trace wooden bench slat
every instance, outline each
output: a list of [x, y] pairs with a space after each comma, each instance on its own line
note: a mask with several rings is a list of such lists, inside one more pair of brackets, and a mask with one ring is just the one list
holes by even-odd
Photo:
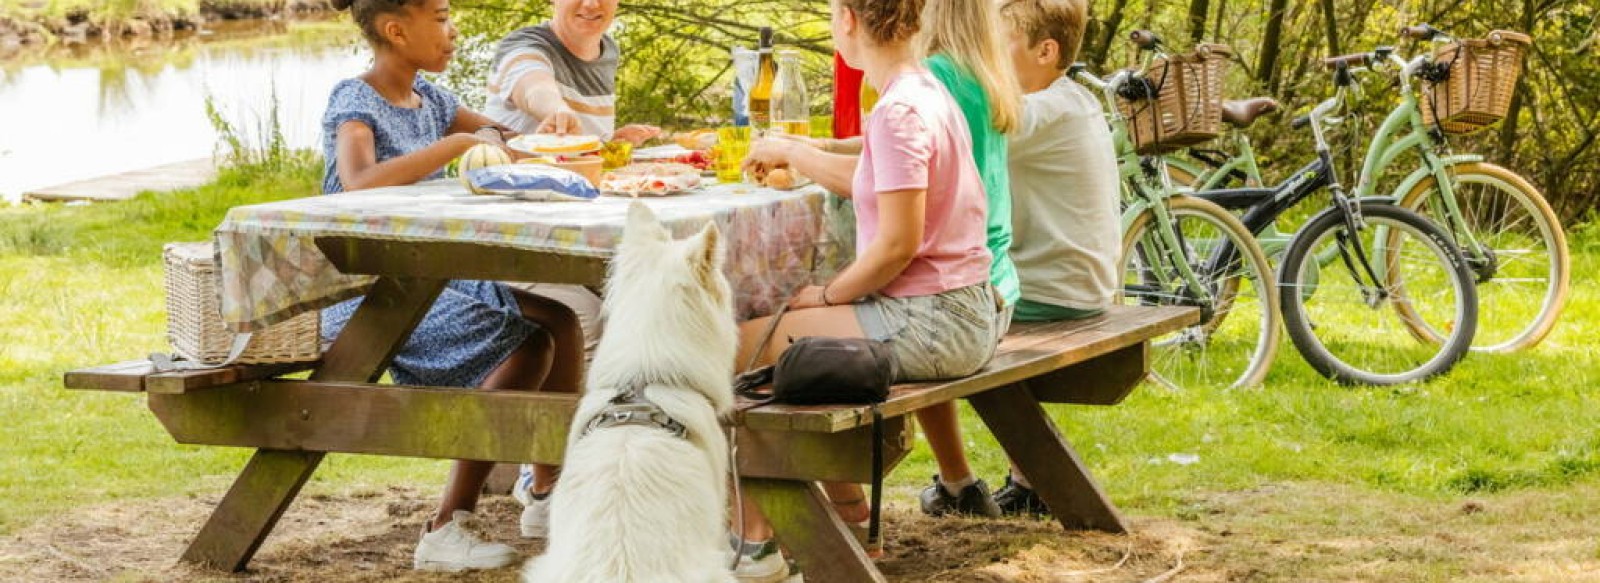
[[[902, 415], [930, 405], [968, 396], [992, 388], [1022, 381], [1109, 353], [1192, 324], [1198, 320], [1198, 312], [1192, 308], [1170, 307], [1119, 307], [1110, 308], [1104, 316], [1084, 321], [1020, 325], [1002, 344], [992, 362], [976, 375], [941, 383], [917, 383], [898, 385], [892, 388], [890, 398], [879, 407], [886, 416]], [[810, 406], [767, 404], [747, 408], [740, 412], [744, 426], [756, 429], [835, 432], [871, 424], [871, 407], [838, 405]]]
[[314, 369], [319, 362], [261, 364], [232, 366], [215, 369], [179, 371], [152, 374], [145, 380], [145, 390], [150, 393], [163, 394], [179, 394], [237, 383], [271, 378]]
[[99, 390], [106, 391], [139, 392], [144, 390], [144, 378], [155, 372], [152, 364], [147, 360], [135, 360], [69, 371], [64, 374], [63, 383], [65, 388], [73, 390]]
[[235, 365], [212, 369], [157, 372], [150, 360], [134, 360], [109, 365], [73, 370], [65, 373], [63, 383], [67, 389], [136, 392], [143, 391], [162, 394], [179, 394], [214, 387], [275, 377], [313, 369], [319, 362]]

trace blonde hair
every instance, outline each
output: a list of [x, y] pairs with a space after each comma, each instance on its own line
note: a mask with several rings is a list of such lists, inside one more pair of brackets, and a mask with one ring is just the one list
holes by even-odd
[[1077, 60], [1085, 30], [1088, 10], [1086, 0], [1006, 0], [1001, 6], [1000, 11], [1016, 30], [1027, 37], [1030, 46], [1035, 46], [1047, 39], [1054, 40], [1058, 45], [1058, 60], [1056, 68], [1063, 70]]
[[974, 76], [985, 91], [990, 101], [991, 123], [1000, 133], [1008, 133], [1020, 125], [1021, 111], [1021, 92], [1012, 63], [1007, 57], [1007, 50], [999, 23], [999, 13], [993, 0], [927, 0], [921, 16], [921, 31], [918, 37], [918, 47], [925, 56], [943, 52], [968, 73]]

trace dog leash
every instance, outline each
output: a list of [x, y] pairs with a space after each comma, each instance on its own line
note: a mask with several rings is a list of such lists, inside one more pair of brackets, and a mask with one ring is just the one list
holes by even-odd
[[[786, 300], [774, 314], [763, 333], [762, 339], [745, 364], [744, 372], [736, 376], [734, 382], [734, 394], [761, 401], [761, 396], [753, 393], [753, 389], [771, 382], [773, 367], [768, 366], [755, 370], [751, 370], [762, 354], [766, 350], [777, 327], [789, 307]], [[728, 430], [729, 438], [729, 466], [732, 474], [735, 509], [735, 518], [738, 522], [737, 543], [729, 571], [735, 571], [742, 559], [745, 532], [742, 496], [742, 484], [739, 477], [737, 458], [737, 429], [731, 426]]]

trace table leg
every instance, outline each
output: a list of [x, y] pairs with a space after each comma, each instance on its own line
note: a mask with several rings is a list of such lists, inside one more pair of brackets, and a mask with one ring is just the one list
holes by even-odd
[[183, 561], [235, 572], [243, 570], [279, 518], [325, 456], [322, 452], [299, 452], [261, 449], [257, 451], [182, 556]]
[[[185, 552], [181, 560], [237, 572], [244, 569], [255, 552], [322, 460], [324, 452], [268, 450], [263, 449], [256, 452]], [[323, 363], [311, 376], [312, 380], [374, 382], [379, 378], [446, 284], [445, 280], [383, 277], [377, 280], [364, 301], [323, 359]]]
[[1027, 477], [1036, 492], [1063, 526], [1069, 529], [1090, 529], [1116, 533], [1126, 532], [1126, 528], [1113, 505], [1093, 479], [1080, 458], [1060, 434], [1026, 386], [1018, 383], [970, 396], [969, 401], [1010, 457]]
[[814, 482], [752, 478], [743, 478], [741, 482], [744, 493], [756, 501], [770, 521], [780, 542], [793, 553], [807, 581], [820, 581], [844, 583], [869, 582], [883, 583], [885, 579], [872, 563], [847, 526], [837, 515], [819, 485]]

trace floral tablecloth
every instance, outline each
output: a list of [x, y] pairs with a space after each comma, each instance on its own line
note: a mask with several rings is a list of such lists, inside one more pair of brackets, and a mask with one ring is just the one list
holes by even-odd
[[[620, 238], [630, 198], [604, 197], [588, 202], [529, 202], [506, 197], [472, 195], [454, 180], [439, 180], [418, 184], [232, 208], [215, 232], [223, 322], [236, 331], [253, 331], [303, 312], [364, 294], [374, 277], [342, 275], [313, 244], [318, 236], [357, 236], [378, 239], [471, 242], [583, 256], [610, 256]], [[786, 192], [740, 184], [714, 184], [684, 195], [643, 199], [677, 237], [692, 235], [709, 220], [717, 220], [727, 246], [726, 273], [738, 297], [737, 315], [742, 319], [769, 314], [797, 288], [811, 281], [816, 273], [833, 271], [851, 252], [829, 242], [823, 219], [829, 196], [815, 185]]]

